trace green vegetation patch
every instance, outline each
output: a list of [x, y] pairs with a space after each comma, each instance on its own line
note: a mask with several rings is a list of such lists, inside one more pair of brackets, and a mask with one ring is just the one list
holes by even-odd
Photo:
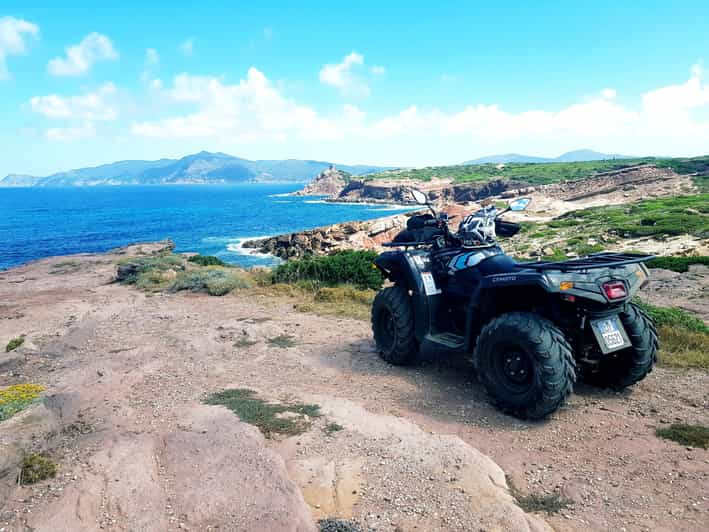
[[10, 352], [20, 347], [20, 346], [24, 344], [25, 340], [24, 334], [20, 336], [12, 339], [8, 342], [8, 343], [5, 348], [5, 352]]
[[235, 290], [240, 289], [248, 288], [253, 285], [247, 275], [231, 268], [227, 268], [211, 266], [203, 269], [188, 270], [179, 274], [169, 287], [169, 290], [174, 292], [186, 290], [197, 292], [204, 292], [214, 296], [223, 296]]
[[371, 289], [378, 290], [382, 285], [384, 280], [380, 271], [374, 267], [373, 262], [377, 255], [375, 251], [363, 251], [345, 250], [326, 256], [309, 256], [302, 259], [288, 261], [280, 265], [274, 270], [272, 280], [276, 283], [295, 283], [299, 281], [312, 281], [329, 286], [345, 283], [351, 284], [361, 289]]
[[188, 258], [189, 262], [202, 266], [217, 266], [228, 267], [229, 265], [217, 257], [216, 256], [194, 255]]
[[401, 179], [429, 181], [435, 178], [446, 179], [451, 179], [458, 183], [475, 182], [484, 182], [499, 179], [506, 179], [517, 182], [533, 185], [539, 185], [553, 183], [568, 180], [582, 179], [600, 173], [625, 168], [649, 161], [651, 159], [619, 159], [610, 160], [575, 162], [531, 163], [507, 163], [500, 165], [492, 163], [482, 164], [442, 166], [390, 171], [366, 175], [361, 178], [366, 180], [379, 179]]
[[284, 404], [268, 402], [257, 397], [255, 391], [248, 389], [228, 389], [213, 394], [206, 399], [206, 403], [212, 405], [222, 405], [227, 407], [243, 421], [259, 428], [266, 438], [271, 438], [278, 434], [291, 436], [301, 434], [310, 428], [311, 419], [321, 416], [319, 406], [313, 404], [291, 403]]
[[704, 265], [709, 267], [709, 256], [663, 256], [644, 263], [650, 268], [666, 269], [681, 273], [687, 272], [690, 265]]
[[166, 289], [174, 279], [177, 272], [184, 270], [183, 260], [180, 256], [168, 253], [159, 255], [143, 257], [132, 257], [121, 260], [118, 264], [118, 282], [125, 284], [129, 284], [136, 285], [138, 288], [151, 291], [160, 291]]
[[709, 327], [699, 318], [681, 309], [655, 306], [640, 301], [636, 298], [635, 303], [654, 320], [657, 326], [660, 345], [659, 360], [661, 364], [675, 367], [709, 369]]
[[18, 384], [9, 386], [0, 390], [0, 422], [6, 420], [39, 400], [40, 395], [45, 389], [42, 385], [36, 384], [26, 383], [24, 384]]
[[47, 455], [33, 452], [24, 456], [21, 466], [21, 469], [18, 480], [20, 484], [24, 485], [36, 483], [46, 479], [55, 477], [57, 472], [58, 466]]
[[573, 505], [573, 501], [558, 493], [548, 494], [523, 494], [513, 483], [511, 477], [506, 476], [507, 483], [511, 494], [515, 499], [520, 507], [526, 512], [545, 512], [549, 514], [557, 513]]
[[576, 225], [581, 225], [588, 231], [595, 227], [603, 228], [621, 235], [633, 237], [676, 235], [688, 234], [703, 238], [709, 237], [709, 194], [699, 194], [695, 195], [653, 199], [627, 205], [591, 208], [568, 213], [549, 223], [550, 227], [558, 228]]
[[335, 422], [332, 422], [328, 423], [323, 427], [323, 431], [326, 435], [330, 436], [336, 432], [343, 431], [344, 427]]
[[267, 342], [270, 346], [282, 348], [283, 349], [293, 347], [297, 344], [293, 336], [282, 334], [275, 337], [269, 338], [268, 337]]
[[700, 425], [680, 424], [672, 424], [669, 428], [660, 428], [656, 429], [656, 435], [662, 438], [674, 441], [682, 445], [705, 449], [709, 449], [709, 427]]

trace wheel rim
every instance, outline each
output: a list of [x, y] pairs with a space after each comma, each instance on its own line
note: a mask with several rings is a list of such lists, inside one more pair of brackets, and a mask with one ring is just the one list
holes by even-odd
[[396, 329], [393, 315], [389, 309], [385, 307], [380, 313], [378, 321], [378, 335], [377, 342], [382, 350], [386, 352], [390, 351], [395, 343], [396, 337]]
[[511, 346], [500, 350], [500, 354], [495, 357], [495, 361], [494, 368], [496, 380], [505, 388], [508, 393], [517, 395], [525, 393], [532, 387], [534, 379], [534, 367], [532, 358], [524, 350]]

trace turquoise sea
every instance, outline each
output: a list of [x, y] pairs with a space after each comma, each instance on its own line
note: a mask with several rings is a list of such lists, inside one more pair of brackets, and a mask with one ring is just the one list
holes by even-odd
[[411, 209], [393, 206], [327, 203], [316, 197], [298, 197], [281, 195], [297, 189], [295, 185], [249, 185], [130, 186], [53, 188], [0, 188], [0, 270], [42, 257], [87, 252], [101, 252], [137, 241], [152, 241], [169, 238], [175, 241], [178, 252], [196, 252], [217, 256], [228, 262], [245, 266], [274, 263], [273, 257], [250, 254], [239, 245], [246, 239], [302, 230], [345, 221], [371, 219]]

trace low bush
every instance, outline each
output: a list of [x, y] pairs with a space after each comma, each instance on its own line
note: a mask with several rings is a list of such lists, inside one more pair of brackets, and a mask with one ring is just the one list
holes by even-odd
[[185, 290], [196, 292], [204, 292], [214, 296], [222, 296], [227, 294], [234, 290], [252, 287], [248, 277], [244, 274], [229, 268], [215, 267], [209, 267], [204, 269], [200, 269], [181, 272], [170, 286], [170, 290], [174, 292]]
[[25, 340], [24, 336], [22, 336], [11, 339], [6, 346], [5, 349], [6, 352], [10, 352], [18, 348], [23, 344]]
[[709, 256], [665, 256], [659, 257], [645, 263], [650, 268], [666, 269], [681, 273], [687, 272], [690, 265], [699, 264], [709, 266]]
[[227, 267], [228, 265], [216, 256], [202, 255], [194, 255], [188, 258], [189, 262], [202, 266], [220, 266]]
[[31, 453], [24, 456], [22, 463], [18, 481], [23, 485], [35, 483], [46, 479], [55, 477], [57, 472], [57, 465], [46, 455], [38, 453]]
[[373, 262], [377, 255], [375, 251], [363, 251], [345, 250], [326, 256], [309, 256], [302, 259], [291, 260], [280, 265], [273, 271], [273, 283], [295, 283], [299, 281], [307, 280], [331, 286], [343, 283], [349, 283], [361, 289], [379, 289], [382, 285], [384, 280], [380, 271], [373, 266]]
[[[171, 254], [162, 254], [162, 255], [143, 257], [133, 257], [122, 260], [118, 264], [118, 272], [117, 281], [124, 284], [138, 284], [141, 277], [152, 276], [153, 280], [157, 278], [160, 272], [176, 271], [180, 271], [184, 270], [183, 259], [177, 255]], [[143, 279], [143, 284], [152, 284], [149, 280]]]

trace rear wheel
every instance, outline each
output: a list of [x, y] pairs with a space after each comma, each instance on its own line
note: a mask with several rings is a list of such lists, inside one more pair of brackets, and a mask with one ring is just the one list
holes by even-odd
[[596, 371], [588, 374], [584, 379], [588, 383], [596, 386], [617, 389], [621, 389], [632, 385], [642, 380], [650, 373], [657, 358], [659, 343], [655, 326], [651, 318], [635, 304], [629, 304], [625, 312], [619, 315], [631, 343], [632, 347], [603, 356]]
[[372, 326], [374, 338], [380, 356], [389, 363], [397, 365], [411, 364], [417, 353], [418, 347], [414, 334], [414, 325], [413, 312], [409, 295], [403, 287], [397, 285], [380, 290], [374, 300], [372, 308]]
[[550, 321], [533, 313], [514, 312], [502, 315], [494, 319], [483, 328], [478, 338], [474, 354], [480, 378], [495, 403], [505, 412], [524, 419], [537, 419], [545, 417], [559, 408], [573, 389], [576, 376], [572, 349], [561, 330]]

